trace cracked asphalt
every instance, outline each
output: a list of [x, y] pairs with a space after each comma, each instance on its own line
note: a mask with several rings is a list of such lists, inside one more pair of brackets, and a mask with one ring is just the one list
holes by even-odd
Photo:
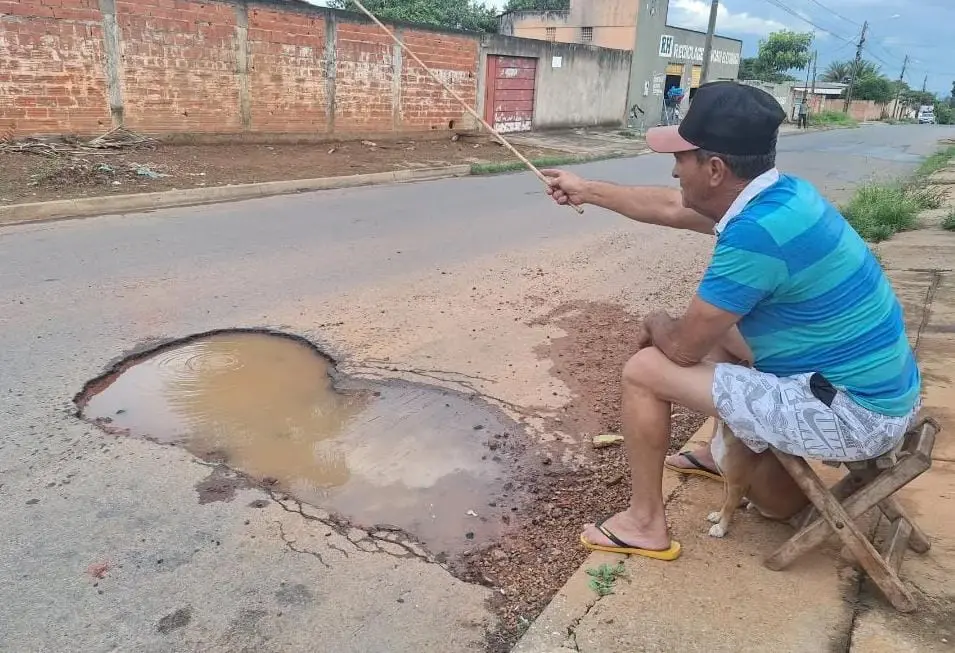
[[[231, 500], [200, 503], [196, 488], [214, 470], [179, 448], [105, 434], [76, 418], [72, 399], [81, 386], [125, 353], [159, 340], [227, 327], [264, 327], [296, 332], [322, 345], [356, 376], [407, 378], [496, 398], [508, 413], [523, 420], [527, 439], [576, 441], [574, 433], [550, 434], [528, 413], [556, 411], [570, 394], [534, 351], [560, 330], [533, 321], [567, 300], [610, 301], [637, 313], [658, 305], [678, 310], [691, 292], [708, 255], [710, 239], [627, 223], [603, 211], [589, 208], [583, 217], [549, 203], [531, 175], [523, 174], [327, 192], [220, 205], [0, 229], [0, 321], [5, 345], [0, 353], [0, 518], [0, 569], [0, 649], [12, 651], [413, 651], [482, 650], [494, 617], [487, 604], [492, 590], [455, 580], [427, 551], [393, 533], [348, 527], [318, 508], [252, 489], [239, 489]], [[940, 127], [870, 127], [781, 138], [780, 167], [811, 179], [838, 199], [863, 178], [907, 172], [949, 132]], [[582, 174], [623, 182], [669, 184], [670, 158], [656, 155], [579, 166]], [[424, 377], [413, 370], [445, 370]]]

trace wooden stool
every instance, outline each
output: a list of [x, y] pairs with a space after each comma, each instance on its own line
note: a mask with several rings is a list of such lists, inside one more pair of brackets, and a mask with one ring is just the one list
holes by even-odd
[[[940, 426], [934, 419], [926, 418], [908, 432], [895, 450], [876, 459], [857, 463], [847, 463], [848, 474], [829, 490], [804, 459], [773, 450], [777, 458], [808, 497], [813, 505], [800, 520], [801, 529], [765, 561], [766, 567], [777, 571], [785, 569], [801, 556], [823, 544], [834, 532], [896, 609], [903, 612], [913, 611], [916, 607], [914, 597], [900, 580], [898, 573], [906, 547], [918, 553], [926, 553], [930, 547], [929, 539], [904, 510], [893, 495], [931, 467], [933, 449]], [[881, 555], [854, 522], [876, 506], [892, 526]], [[825, 463], [838, 467], [842, 463]]]

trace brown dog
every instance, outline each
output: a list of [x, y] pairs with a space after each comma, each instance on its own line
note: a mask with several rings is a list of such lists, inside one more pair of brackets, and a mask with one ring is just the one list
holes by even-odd
[[711, 443], [711, 451], [717, 467], [725, 482], [725, 494], [721, 510], [708, 515], [707, 520], [713, 524], [709, 532], [712, 537], [722, 538], [727, 534], [730, 522], [736, 509], [747, 503], [768, 519], [782, 521], [792, 520], [809, 504], [809, 500], [770, 450], [757, 454], [732, 433], [730, 429], [721, 419], [717, 419]]

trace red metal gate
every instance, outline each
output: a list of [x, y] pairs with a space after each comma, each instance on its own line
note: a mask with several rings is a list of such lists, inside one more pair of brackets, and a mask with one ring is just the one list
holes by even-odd
[[502, 133], [528, 131], [532, 129], [537, 62], [537, 58], [511, 57], [488, 55], [487, 62], [485, 112], [485, 119]]

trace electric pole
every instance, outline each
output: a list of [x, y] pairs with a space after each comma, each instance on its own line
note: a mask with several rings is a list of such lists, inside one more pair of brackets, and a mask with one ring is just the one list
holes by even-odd
[[711, 4], [708, 27], [704, 47], [700, 84], [706, 84], [708, 77], [712, 54], [712, 45], [716, 24], [719, 4], [719, 0], [712, 0]]
[[[809, 84], [811, 69], [811, 65], [813, 56], [811, 54], [806, 66], [806, 82], [805, 82], [801, 108], [800, 109], [800, 114], [806, 114], [806, 126], [808, 129], [808, 100]], [[802, 126], [800, 120], [800, 128]]]
[[927, 87], [927, 76], [929, 75], [926, 75], [923, 81], [922, 92], [923, 94], [926, 93]]
[[[817, 68], [818, 58], [818, 52], [817, 50], [813, 52], [812, 75], [812, 81], [811, 94], [814, 99], [816, 87]], [[807, 116], [809, 115], [807, 111]], [[808, 122], [808, 116], [807, 119]]]
[[850, 73], [850, 78], [844, 105], [844, 113], [848, 113], [852, 97], [853, 88], [861, 62], [863, 49], [865, 42], [869, 22], [865, 21], [862, 28], [860, 39], [857, 45], [856, 57], [854, 61], [853, 68]]
[[900, 102], [903, 84], [909, 56], [905, 55], [901, 73], [899, 78], [893, 118], [897, 119], [901, 118]]

